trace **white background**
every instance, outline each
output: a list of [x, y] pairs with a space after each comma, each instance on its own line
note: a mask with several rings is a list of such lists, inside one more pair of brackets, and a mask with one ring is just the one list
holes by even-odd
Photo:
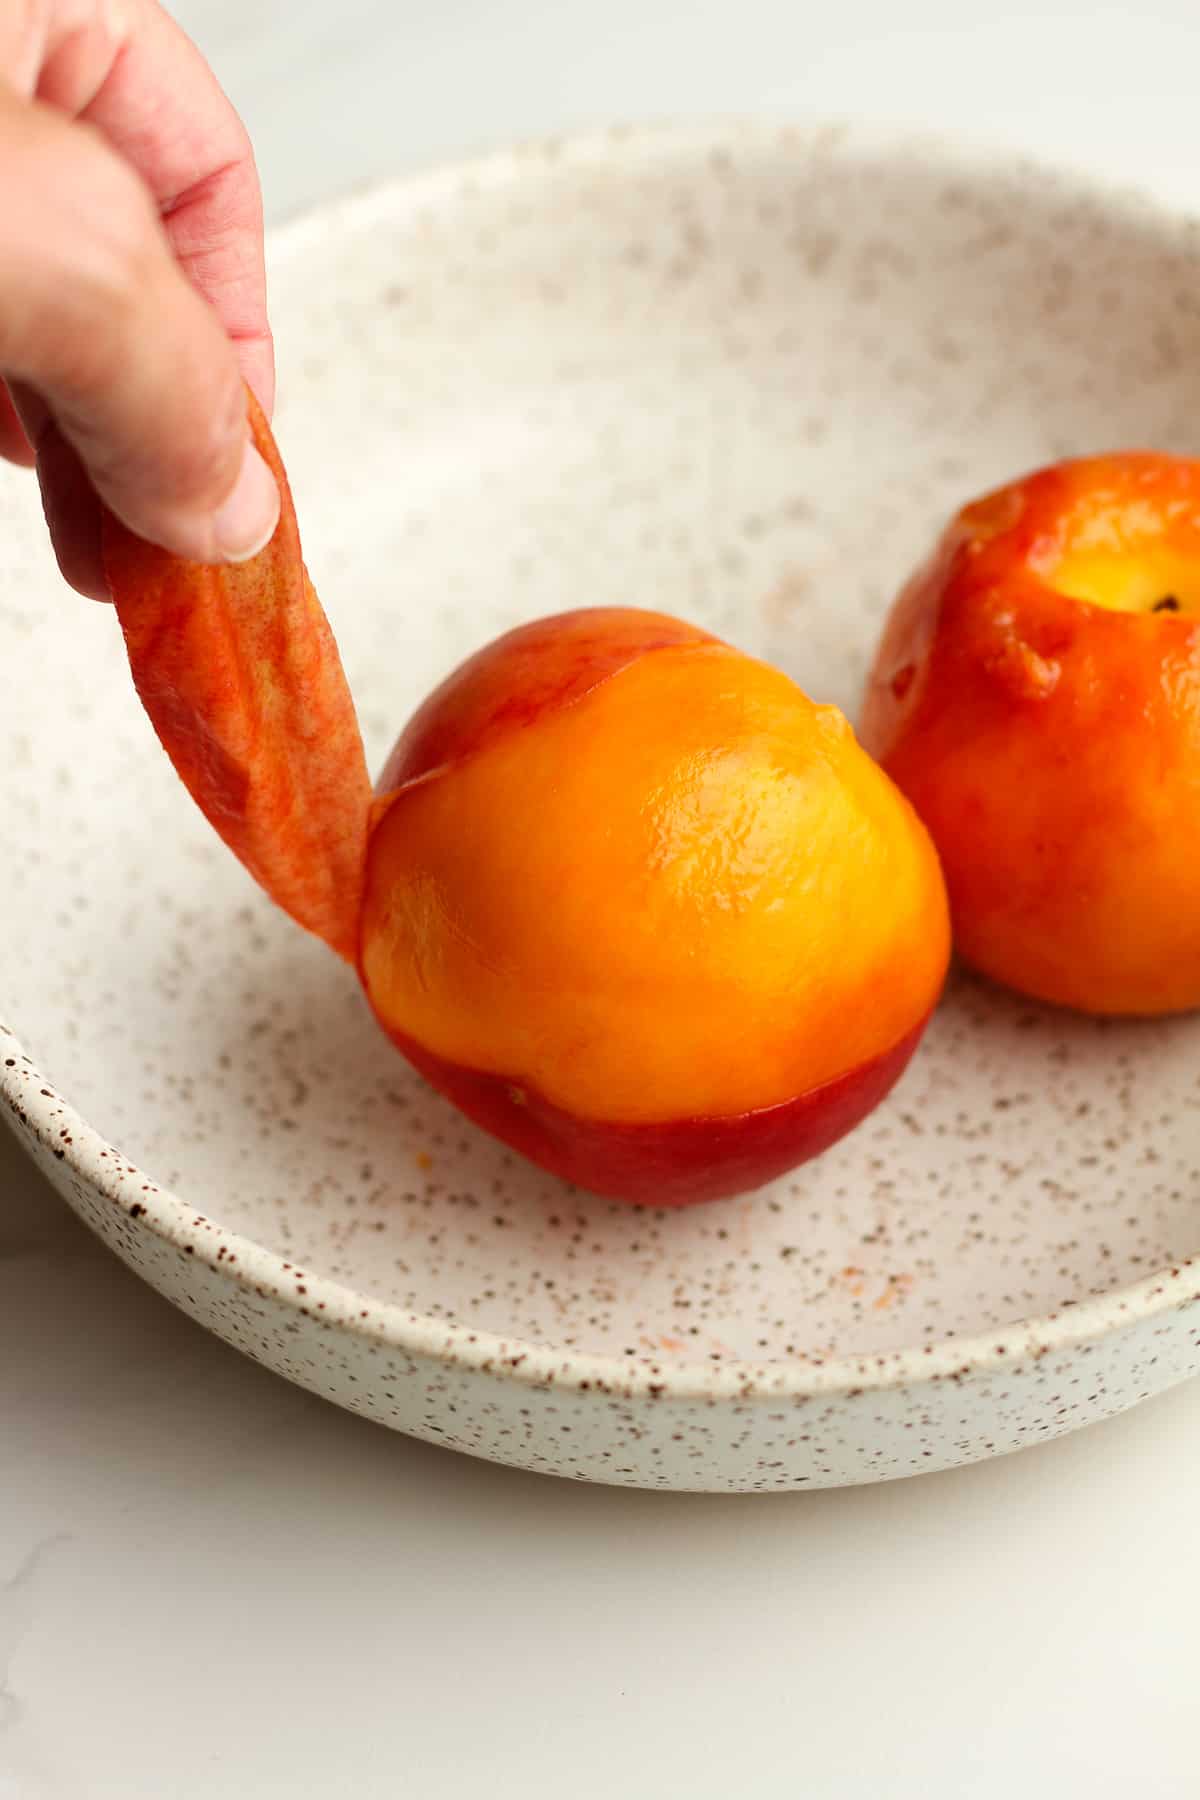
[[[883, 1488], [763, 1499], [673, 1497], [578, 1488], [457, 1459], [348, 1418], [245, 1362], [172, 1312], [98, 1248], [3, 1141], [0, 1155], [0, 1800], [191, 1800], [202, 1795], [515, 1800], [803, 1795], [808, 1800], [1182, 1799], [1195, 1793], [1200, 1557], [1200, 1382], [1089, 1433], [1000, 1463]], [[1143, 182], [1184, 201], [1200, 194], [1196, 0], [1138, 6], [873, 0], [703, 0], [426, 0], [182, 0], [177, 11], [208, 52], [255, 134], [272, 219], [364, 180], [511, 137], [623, 118], [729, 113], [858, 114], [963, 128]]]

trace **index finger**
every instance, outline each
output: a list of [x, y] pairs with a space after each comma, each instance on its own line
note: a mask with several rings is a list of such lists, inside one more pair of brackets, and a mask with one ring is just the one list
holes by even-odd
[[48, 54], [38, 85], [39, 98], [65, 108], [100, 131], [139, 175], [156, 202], [175, 256], [196, 287], [214, 308], [237, 353], [242, 372], [269, 418], [274, 400], [274, 356], [267, 316], [261, 193], [249, 135], [199, 50], [154, 0], [126, 0], [119, 12], [122, 22], [121, 42], [97, 87], [85, 98], [71, 93], [80, 66], [67, 41], [62, 55]]

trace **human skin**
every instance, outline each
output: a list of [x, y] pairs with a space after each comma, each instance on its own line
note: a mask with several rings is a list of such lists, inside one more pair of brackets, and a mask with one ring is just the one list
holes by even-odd
[[101, 503], [141, 537], [184, 557], [220, 563], [248, 558], [269, 539], [280, 510], [275, 481], [249, 439], [244, 382], [269, 416], [274, 400], [273, 352], [266, 311], [260, 190], [248, 135], [198, 50], [154, 0], [8, 0], [0, 9], [0, 429], [0, 456], [36, 467], [51, 537], [64, 578], [85, 595], [108, 598], [100, 554]]

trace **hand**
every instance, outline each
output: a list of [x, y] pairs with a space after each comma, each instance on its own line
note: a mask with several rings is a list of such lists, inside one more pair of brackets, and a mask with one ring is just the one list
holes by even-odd
[[274, 394], [273, 352], [266, 316], [260, 191], [248, 136], [197, 49], [153, 0], [0, 0], [0, 372], [0, 456], [37, 467], [47, 520], [62, 574], [81, 593], [107, 598], [98, 548], [101, 500], [137, 533], [181, 555], [205, 561], [243, 561], [270, 537], [278, 516], [279, 497], [271, 474], [249, 443], [243, 379], [270, 415]]

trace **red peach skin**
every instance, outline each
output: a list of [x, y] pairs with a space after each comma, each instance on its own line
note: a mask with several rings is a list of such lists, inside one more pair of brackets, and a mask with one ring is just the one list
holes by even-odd
[[213, 827], [271, 897], [294, 919], [351, 961], [355, 954], [371, 793], [358, 722], [331, 630], [304, 568], [290, 490], [273, 438], [255, 399], [248, 397], [253, 441], [275, 475], [282, 499], [280, 522], [268, 547], [244, 565], [214, 566], [189, 563], [134, 536], [110, 515], [104, 523], [104, 562], [139, 697], [177, 771]]
[[675, 1209], [755, 1190], [823, 1152], [861, 1122], [887, 1095], [908, 1066], [928, 1023], [928, 1015], [888, 1051], [838, 1077], [791, 1100], [745, 1114], [629, 1124], [584, 1119], [554, 1105], [530, 1088], [517, 1088], [500, 1077], [455, 1066], [427, 1052], [411, 1040], [389, 1034], [415, 1068], [469, 1118], [534, 1163], [553, 1174], [629, 1204]]

